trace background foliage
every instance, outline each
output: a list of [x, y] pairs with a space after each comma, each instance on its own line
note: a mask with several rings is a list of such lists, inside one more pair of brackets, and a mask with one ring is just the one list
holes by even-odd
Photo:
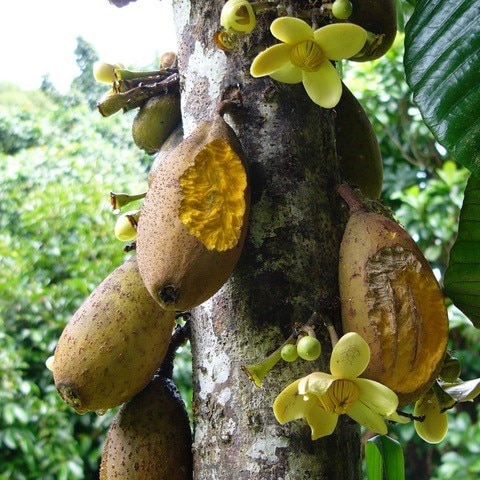
[[[81, 89], [76, 80], [72, 95], [63, 97], [56, 92], [46, 91], [22, 92], [8, 84], [0, 88], [0, 236], [0, 253], [2, 268], [0, 281], [0, 480], [65, 480], [98, 478], [99, 453], [114, 410], [101, 417], [91, 414], [80, 416], [62, 402], [56, 393], [51, 373], [45, 367], [45, 361], [52, 353], [63, 328], [73, 313], [100, 281], [126, 258], [122, 244], [113, 235], [115, 218], [110, 209], [109, 191], [142, 192], [146, 187], [146, 166], [151, 161], [133, 144], [130, 131], [132, 115], [125, 115], [103, 118], [85, 102], [79, 101]], [[179, 357], [181, 378], [188, 378], [188, 351]], [[182, 391], [188, 399], [188, 381], [182, 380]], [[91, 62], [85, 61], [86, 67], [91, 77]]]
[[[151, 159], [142, 154], [132, 143], [130, 131], [132, 116], [127, 114], [102, 119], [93, 107], [98, 95], [91, 82], [91, 65], [97, 58], [93, 48], [80, 38], [75, 54], [82, 73], [74, 82], [68, 95], [59, 95], [46, 78], [41, 91], [23, 92], [11, 85], [0, 85], [0, 254], [3, 268], [0, 282], [0, 480], [67, 479], [97, 479], [100, 449], [114, 410], [101, 417], [91, 414], [78, 416], [61, 401], [55, 391], [51, 374], [44, 366], [66, 322], [94, 287], [125, 258], [121, 243], [113, 238], [114, 219], [109, 206], [109, 191], [143, 191], [146, 184], [146, 171]], [[380, 142], [385, 171], [383, 200], [418, 243], [441, 280], [448, 261], [448, 254], [456, 232], [459, 210], [468, 173], [434, 139], [414, 105], [403, 74], [403, 37], [399, 35], [394, 48], [377, 62], [345, 65], [345, 81], [362, 103], [373, 124]], [[407, 478], [445, 480], [455, 475], [459, 478], [478, 478], [480, 441], [477, 405], [472, 403], [456, 408], [450, 418], [450, 429], [446, 439], [438, 445], [428, 445], [417, 437], [412, 427], [404, 426], [393, 432], [405, 449]], [[459, 311], [450, 306], [451, 334], [450, 347], [463, 363], [463, 379], [480, 377], [479, 347], [480, 335]], [[177, 360], [176, 382], [188, 402], [190, 395], [188, 348], [184, 348]]]

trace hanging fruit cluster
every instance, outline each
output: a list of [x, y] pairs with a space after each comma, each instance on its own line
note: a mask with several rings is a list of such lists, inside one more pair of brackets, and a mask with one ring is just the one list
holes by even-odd
[[[184, 139], [181, 119], [178, 73], [175, 54], [169, 53], [162, 56], [159, 71], [132, 71], [117, 65], [97, 63], [93, 69], [96, 80], [109, 84], [110, 88], [98, 102], [98, 110], [103, 116], [139, 109], [133, 120], [132, 135], [137, 146], [148, 154], [157, 154], [149, 174], [147, 191], [139, 194], [110, 193], [112, 208], [119, 216], [114, 229], [117, 239], [131, 243], [124, 250], [134, 253], [98, 285], [64, 328], [52, 357], [48, 362], [60, 397], [80, 414], [92, 411], [101, 414], [114, 407], [121, 405], [108, 432], [102, 455], [100, 479], [188, 479], [192, 477], [191, 431], [184, 403], [171, 379], [173, 355], [178, 345], [178, 331], [187, 329], [187, 324], [175, 327], [177, 317], [188, 317], [187, 311], [199, 305], [217, 292], [231, 275], [241, 253], [246, 234], [250, 200], [245, 158], [236, 135], [223, 118], [221, 109]], [[144, 202], [135, 210], [121, 211], [133, 202]]]
[[[427, 260], [408, 233], [394, 221], [378, 201], [382, 192], [383, 168], [377, 137], [363, 108], [341, 79], [331, 63], [344, 59], [361, 62], [378, 59], [388, 51], [396, 36], [397, 22], [394, 0], [336, 0], [332, 2], [311, 2], [310, 9], [299, 9], [295, 17], [289, 16], [296, 6], [286, 9], [276, 6], [279, 16], [270, 26], [271, 33], [280, 42], [259, 53], [251, 65], [250, 72], [253, 77], [267, 76], [279, 82], [302, 83], [309, 98], [321, 107], [335, 109], [333, 117], [338, 166], [342, 182], [337, 192], [349, 207], [349, 216], [341, 244], [339, 262], [339, 289], [343, 335], [339, 341], [332, 325], [328, 325], [334, 349], [330, 366], [333, 376], [319, 372], [295, 381], [279, 394], [273, 409], [280, 423], [305, 417], [312, 430], [312, 439], [331, 434], [336, 423], [335, 415], [345, 413], [374, 432], [386, 434], [385, 420], [403, 422], [413, 419], [418, 434], [427, 441], [436, 443], [444, 439], [447, 429], [446, 411], [460, 401], [471, 400], [480, 392], [479, 381], [463, 382], [456, 370], [448, 379], [444, 373], [450, 361], [447, 352], [449, 326], [444, 294]], [[215, 34], [216, 45], [227, 53], [237, 47], [242, 38], [256, 28], [255, 14], [264, 12], [269, 6], [241, 0], [230, 0], [225, 5], [221, 19], [222, 29]], [[263, 378], [281, 359], [291, 363], [299, 358], [316, 360], [300, 354], [300, 343], [306, 341], [313, 343], [315, 334], [302, 337], [296, 332], [262, 362], [242, 367], [257, 386], [261, 386]], [[415, 403], [413, 414], [397, 413], [398, 408]], [[316, 312], [304, 327], [311, 331]], [[372, 383], [366, 384], [354, 379], [358, 375]], [[309, 21], [320, 27], [314, 30]], [[338, 351], [346, 352], [343, 360]]]
[[[110, 428], [103, 450], [100, 479], [141, 479], [145, 478], [182, 479], [192, 478], [191, 433], [184, 405], [171, 379], [171, 358], [178, 342], [172, 340], [176, 319], [213, 296], [232, 275], [243, 249], [249, 220], [250, 190], [245, 156], [236, 134], [224, 119], [222, 107], [184, 139], [182, 127], [178, 69], [175, 54], [164, 54], [158, 71], [131, 71], [119, 65], [97, 64], [94, 78], [111, 86], [97, 104], [102, 116], [138, 109], [131, 130], [136, 145], [146, 153], [156, 155], [149, 174], [147, 191], [140, 194], [111, 193], [112, 209], [120, 214], [114, 233], [134, 254], [114, 271], [93, 291], [63, 330], [50, 365], [60, 397], [79, 413], [104, 411], [122, 404]], [[330, 2], [311, 2], [310, 8], [287, 9], [275, 3], [228, 0], [219, 19], [222, 27], [214, 36], [216, 44], [228, 55], [257, 26], [256, 14], [275, 11], [278, 15], [269, 28], [279, 42], [258, 54], [249, 69], [253, 78], [265, 76], [284, 83], [303, 83], [307, 96], [318, 105], [332, 110], [339, 172], [342, 180], [337, 192], [350, 209], [340, 250], [339, 281], [342, 327], [340, 340], [332, 324], [327, 326], [333, 344], [329, 373], [317, 372], [294, 381], [277, 396], [273, 410], [280, 424], [305, 417], [315, 439], [333, 433], [339, 415], [345, 414], [376, 433], [387, 434], [386, 420], [401, 422], [413, 419], [419, 435], [431, 442], [441, 441], [447, 430], [445, 411], [459, 401], [471, 400], [479, 391], [478, 382], [461, 382], [455, 362], [447, 355], [448, 319], [442, 291], [426, 259], [408, 233], [386, 214], [374, 212], [368, 207], [380, 198], [383, 178], [382, 160], [376, 135], [362, 106], [343, 83], [334, 63], [346, 58], [362, 62], [380, 58], [390, 47], [396, 35], [396, 16], [394, 0], [337, 0]], [[279, 349], [258, 364], [243, 367], [257, 386], [279, 360], [316, 362], [323, 348], [315, 333], [320, 318], [315, 311], [307, 323], [298, 327]], [[413, 415], [397, 409], [415, 402]], [[142, 201], [140, 208], [121, 212], [134, 201]]]

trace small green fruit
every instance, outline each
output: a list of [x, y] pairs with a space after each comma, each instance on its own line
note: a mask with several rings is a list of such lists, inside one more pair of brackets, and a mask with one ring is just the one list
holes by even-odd
[[313, 361], [319, 358], [321, 351], [321, 345], [318, 339], [309, 335], [307, 335], [300, 338], [297, 343], [297, 351], [299, 356], [303, 359], [309, 361]]
[[283, 346], [281, 350], [281, 356], [284, 361], [289, 362], [293, 362], [297, 359], [299, 355], [298, 354], [296, 345], [292, 344], [288, 344], [284, 346]]
[[153, 154], [158, 152], [171, 133], [181, 121], [180, 96], [175, 93], [169, 93], [162, 95], [153, 97], [148, 100], [139, 110], [133, 121], [132, 128], [132, 134], [134, 141], [137, 146], [148, 154]]
[[461, 366], [460, 362], [458, 358], [452, 356], [448, 356], [445, 360], [440, 372], [439, 377], [446, 382], [456, 382], [459, 377], [461, 373]]
[[352, 3], [348, 0], [335, 0], [332, 5], [332, 13], [334, 17], [341, 20], [345, 20], [349, 18], [352, 13], [353, 9]]

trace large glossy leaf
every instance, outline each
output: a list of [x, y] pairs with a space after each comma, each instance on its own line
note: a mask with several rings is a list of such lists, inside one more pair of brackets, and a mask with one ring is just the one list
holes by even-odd
[[387, 436], [377, 435], [367, 441], [365, 448], [366, 466], [367, 480], [381, 480], [385, 479], [392, 480], [404, 480], [405, 476], [404, 467], [404, 459], [402, 447], [398, 441]]
[[463, 204], [461, 209], [459, 222], [458, 235], [450, 253], [449, 265], [445, 273], [444, 281], [445, 291], [454, 304], [471, 320], [475, 327], [480, 328], [480, 178], [471, 175], [468, 181]]
[[413, 92], [414, 99], [426, 123], [441, 144], [454, 154], [458, 162], [480, 176], [480, 2], [476, 0], [419, 0], [413, 14], [407, 23], [406, 28], [404, 65], [407, 81]]

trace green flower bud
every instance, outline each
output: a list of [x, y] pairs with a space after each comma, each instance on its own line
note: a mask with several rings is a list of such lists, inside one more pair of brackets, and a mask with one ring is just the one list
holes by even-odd
[[332, 13], [335, 18], [342, 20], [346, 20], [351, 16], [353, 9], [352, 3], [348, 0], [335, 0], [332, 5]]
[[121, 241], [131, 241], [135, 239], [137, 235], [137, 228], [140, 210], [135, 211], [127, 212], [121, 215], [117, 220], [114, 231], [116, 238]]
[[314, 337], [309, 335], [305, 335], [298, 340], [296, 345], [298, 354], [302, 359], [310, 361], [317, 360], [321, 353], [321, 345], [318, 339]]
[[296, 345], [292, 344], [287, 344], [282, 347], [281, 352], [281, 356], [284, 361], [289, 362], [293, 362], [297, 359], [299, 355], [298, 354]]

